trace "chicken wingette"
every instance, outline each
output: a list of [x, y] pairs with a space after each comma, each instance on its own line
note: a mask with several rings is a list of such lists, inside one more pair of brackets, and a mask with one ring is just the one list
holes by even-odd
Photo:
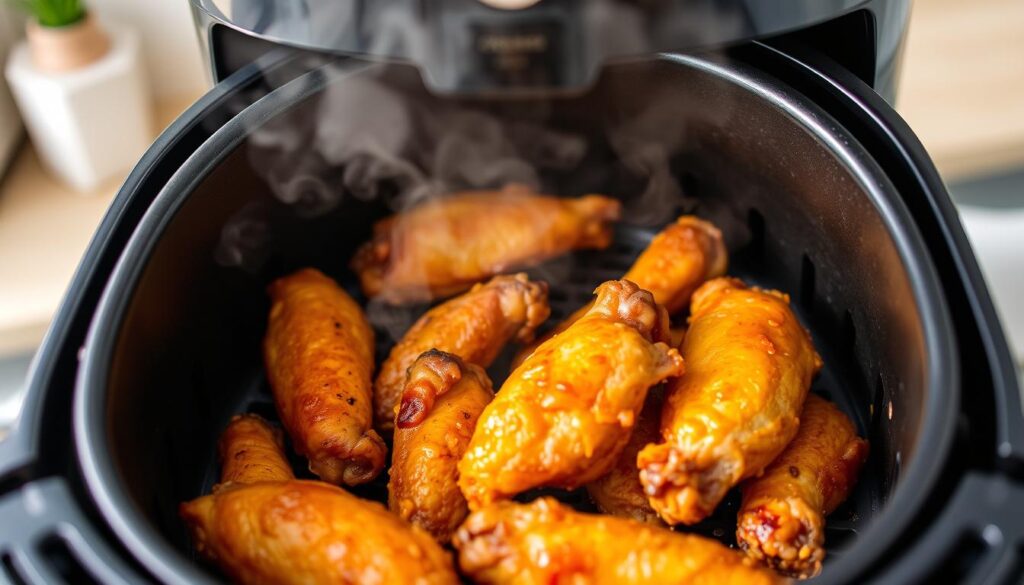
[[378, 504], [361, 500], [337, 487], [322, 482], [296, 480], [286, 462], [279, 434], [263, 420], [250, 415], [235, 418], [221, 438], [222, 482], [214, 487], [213, 494], [182, 504], [179, 511], [190, 531], [198, 553], [219, 565], [236, 582], [245, 584], [266, 583], [298, 584], [319, 583], [358, 583], [443, 585], [458, 583], [449, 556], [427, 533], [411, 527]]
[[441, 543], [448, 543], [455, 530], [468, 514], [468, 505], [457, 484], [457, 464], [466, 450], [480, 414], [494, 396], [490, 380], [480, 367], [465, 363], [456, 356], [431, 349], [419, 357], [410, 368], [395, 429], [388, 497], [389, 508], [404, 519], [432, 534]]
[[269, 287], [272, 303], [264, 346], [265, 365], [279, 415], [296, 451], [309, 459], [309, 469], [328, 483], [354, 485], [367, 482], [377, 476], [385, 464], [387, 446], [373, 429], [372, 376], [374, 364], [374, 334], [359, 305], [332, 280], [314, 269], [304, 269], [276, 281]]
[[587, 492], [594, 504], [604, 513], [659, 525], [663, 524], [657, 513], [651, 506], [640, 480], [636, 462], [638, 452], [648, 444], [658, 441], [660, 434], [660, 418], [663, 401], [663, 393], [659, 387], [654, 387], [649, 393], [629, 440], [608, 473], [586, 485]]
[[661, 424], [662, 442], [645, 447], [638, 456], [638, 467], [651, 504], [668, 524], [694, 524], [709, 515], [732, 487], [744, 479], [759, 475], [795, 436], [799, 423], [799, 415], [813, 377], [822, 364], [810, 337], [790, 308], [785, 294], [748, 287], [737, 279], [721, 278], [707, 282], [693, 296], [689, 326], [680, 350], [687, 364], [687, 373], [669, 384]]
[[743, 499], [738, 517], [737, 542], [749, 555], [790, 576], [808, 578], [819, 574], [825, 554], [824, 541], [825, 517], [846, 499], [867, 456], [868, 443], [858, 436], [853, 423], [833, 404], [813, 394], [808, 396], [800, 417], [800, 426], [795, 438], [761, 475], [742, 484]]
[[366, 296], [394, 304], [428, 301], [458, 293], [496, 274], [536, 264], [574, 249], [603, 249], [611, 243], [611, 223], [619, 219], [622, 205], [614, 199], [596, 194], [575, 198], [560, 198], [538, 194], [520, 185], [510, 185], [501, 190], [465, 192], [429, 201], [397, 215], [386, 218], [375, 225], [372, 240], [363, 245], [353, 257], [352, 268], [359, 276]]
[[679, 353], [661, 341], [669, 336], [667, 312], [654, 302], [650, 293], [625, 280], [605, 282], [597, 290], [597, 300], [590, 311], [563, 333], [545, 342], [509, 376], [494, 400], [484, 409], [467, 451], [459, 464], [459, 484], [472, 510], [537, 486], [577, 488], [607, 473], [628, 440], [650, 387], [684, 370]]
[[626, 519], [576, 512], [551, 498], [541, 498], [528, 504], [501, 502], [473, 513], [459, 529], [454, 539], [461, 571], [476, 583], [498, 585], [511, 584], [666, 585], [748, 585], [781, 583], [786, 581], [718, 542], [704, 537], [673, 532], [667, 529]]
[[[652, 293], [656, 302], [664, 306], [670, 315], [676, 314], [689, 306], [691, 294], [705, 281], [725, 274], [728, 256], [721, 233], [713, 224], [690, 215], [681, 217], [657, 234], [623, 277]], [[514, 365], [518, 365], [543, 342], [564, 330], [589, 311], [591, 304], [579, 309], [534, 343], [524, 348], [517, 354]]]
[[535, 330], [549, 315], [546, 283], [529, 280], [525, 274], [496, 276], [485, 284], [479, 284], [464, 294], [449, 300], [427, 311], [408, 331], [394, 347], [382, 365], [374, 385], [374, 403], [378, 428], [390, 432], [394, 421], [394, 409], [404, 386], [408, 368], [423, 352], [432, 349], [453, 353], [468, 362], [486, 368], [491, 364], [508, 341], [514, 338], [522, 342], [531, 340]]

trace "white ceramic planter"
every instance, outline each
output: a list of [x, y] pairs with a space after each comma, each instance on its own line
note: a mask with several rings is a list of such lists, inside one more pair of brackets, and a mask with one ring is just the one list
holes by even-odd
[[104, 23], [104, 28], [110, 36], [110, 50], [98, 61], [74, 71], [53, 74], [40, 72], [33, 66], [27, 45], [21, 42], [12, 52], [6, 66], [6, 75], [33, 143], [45, 165], [62, 180], [80, 191], [90, 191], [106, 180], [123, 173], [135, 163], [152, 140], [151, 103], [141, 62], [139, 39], [133, 30]]

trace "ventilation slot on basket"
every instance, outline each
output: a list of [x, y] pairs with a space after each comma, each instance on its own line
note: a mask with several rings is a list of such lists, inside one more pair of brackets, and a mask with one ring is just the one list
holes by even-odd
[[62, 538], [56, 535], [51, 535], [44, 539], [41, 544], [39, 550], [49, 563], [50, 567], [64, 579], [67, 583], [89, 585], [100, 584], [82, 565]]
[[799, 295], [799, 301], [803, 307], [809, 311], [813, 310], [816, 283], [815, 282], [815, 265], [806, 253], [802, 255]]
[[12, 555], [8, 552], [4, 552], [0, 557], [4, 571], [3, 576], [7, 577], [9, 581], [15, 585], [26, 585], [26, 580], [21, 575], [14, 565]]

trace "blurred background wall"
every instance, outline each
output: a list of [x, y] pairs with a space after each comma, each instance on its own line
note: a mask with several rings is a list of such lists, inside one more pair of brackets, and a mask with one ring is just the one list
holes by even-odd
[[138, 30], [143, 38], [144, 50], [152, 90], [157, 99], [178, 100], [199, 95], [206, 87], [206, 80], [201, 63], [188, 0], [89, 0], [89, 5], [102, 17], [130, 24]]

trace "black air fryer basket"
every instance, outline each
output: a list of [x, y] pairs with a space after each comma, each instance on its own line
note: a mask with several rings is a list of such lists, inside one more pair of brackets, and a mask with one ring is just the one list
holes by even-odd
[[[730, 274], [787, 292], [827, 364], [812, 389], [838, 403], [872, 444], [870, 458], [849, 501], [829, 518], [824, 582], [1015, 582], [1024, 567], [1024, 421], [1013, 366], [987, 294], [947, 194], [918, 142], [871, 85], [884, 90], [896, 56], [878, 48], [871, 65], [820, 44], [823, 29], [814, 27], [697, 56], [669, 53], [594, 67], [593, 78], [485, 75], [490, 61], [467, 63], [469, 73], [434, 74], [430, 58], [374, 62], [335, 54], [378, 46], [361, 36], [368, 46], [326, 46], [281, 27], [281, 17], [258, 38], [236, 35], [237, 20], [214, 25], [205, 39], [220, 84], [165, 132], [131, 175], [99, 229], [37, 359], [22, 420], [0, 447], [0, 578], [20, 582], [203, 582], [223, 579], [215, 569], [198, 561], [176, 512], [178, 504], [208, 491], [218, 474], [213, 445], [232, 414], [248, 410], [274, 417], [259, 351], [268, 305], [264, 289], [271, 280], [302, 266], [317, 266], [362, 300], [347, 262], [375, 220], [433, 192], [523, 181], [560, 196], [602, 192], [623, 200], [624, 218], [609, 251], [576, 253], [530, 270], [551, 283], [552, 323], [583, 305], [598, 282], [621, 276], [654, 233], [681, 213], [697, 213], [722, 227], [730, 253]], [[370, 303], [367, 311], [378, 332], [378, 360], [424, 307], [397, 310]], [[845, 32], [872, 17], [884, 42], [882, 16], [905, 4], [841, 2]], [[729, 543], [736, 526], [734, 497], [696, 530]], [[775, 31], [753, 13], [721, 43]], [[331, 51], [282, 50], [279, 43], [314, 45]], [[442, 14], [428, 23], [476, 14], [474, 9]], [[381, 498], [380, 484], [358, 488], [361, 496]], [[536, 32], [528, 20], [516, 21], [515, 34]], [[657, 48], [687, 32], [654, 36]], [[570, 91], [537, 91], [538, 80]], [[500, 384], [507, 359], [491, 369]], [[708, 22], [726, 22], [724, 8]], [[437, 46], [423, 55], [449, 54]], [[512, 83], [510, 96], [495, 90]], [[739, 11], [744, 2], [720, 4]]]

